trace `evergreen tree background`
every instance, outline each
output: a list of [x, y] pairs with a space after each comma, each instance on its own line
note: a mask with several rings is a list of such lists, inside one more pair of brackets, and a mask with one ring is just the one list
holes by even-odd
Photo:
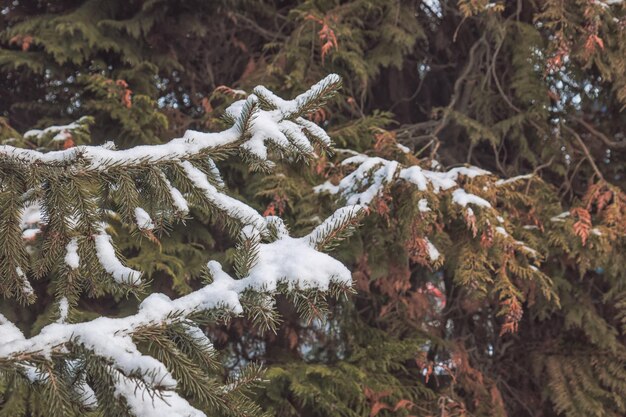
[[[626, 239], [626, 141], [622, 129], [626, 99], [626, 8], [620, 1], [581, 0], [451, 1], [322, 0], [314, 1], [33, 1], [16, 0], [3, 4], [0, 13], [0, 139], [13, 146], [51, 150], [114, 139], [119, 148], [163, 142], [188, 130], [215, 131], [226, 129], [223, 109], [261, 83], [282, 97], [291, 98], [333, 71], [343, 77], [343, 91], [310, 117], [328, 131], [338, 148], [334, 154], [314, 159], [307, 168], [283, 160], [271, 172], [252, 175], [239, 158], [229, 157], [218, 163], [229, 190], [262, 213], [283, 217], [295, 235], [307, 233], [351, 196], [312, 192], [314, 186], [330, 181], [336, 185], [356, 167], [339, 163], [350, 154], [342, 148], [432, 170], [434, 161], [447, 169], [472, 163], [494, 175], [460, 178], [463, 188], [489, 201], [491, 209], [457, 207], [449, 193], [420, 190], [397, 177], [382, 186], [358, 231], [332, 252], [352, 270], [356, 293], [346, 300], [330, 301], [328, 317], [303, 317], [286, 298], [276, 299], [282, 321], [275, 332], [253, 331], [247, 318], [204, 327], [228, 369], [217, 372], [234, 373], [248, 363], [265, 363], [268, 382], [254, 389], [253, 398], [271, 416], [621, 416], [626, 414]], [[177, 297], [199, 288], [207, 252], [227, 266], [236, 263], [233, 239], [211, 215], [195, 208], [185, 226], [177, 224], [157, 242], [120, 228], [115, 240], [130, 266], [146, 272], [152, 290]], [[57, 318], [53, 292], [45, 276], [33, 283], [38, 303], [24, 307], [7, 298], [0, 301], [0, 312], [31, 334]], [[129, 315], [137, 309], [136, 299], [98, 293], [98, 299], [79, 299], [75, 313], [83, 318]], [[80, 121], [82, 125], [62, 141], [24, 135], [28, 130]], [[0, 385], [0, 415], [20, 415], [21, 410], [6, 385]], [[538, 251], [536, 255], [517, 250], [516, 239]], [[442, 254], [436, 259], [427, 252], [430, 240]], [[497, 232], [500, 222], [514, 238]], [[431, 211], [420, 210], [420, 200], [426, 200]], [[515, 181], [496, 184], [498, 179], [520, 177]]]

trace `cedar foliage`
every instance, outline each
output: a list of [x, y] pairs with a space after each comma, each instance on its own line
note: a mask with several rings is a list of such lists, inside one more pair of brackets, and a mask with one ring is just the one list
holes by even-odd
[[[308, 0], [281, 2], [231, 1], [61, 1], [50, 3], [24, 1], [5, 6], [2, 16], [0, 139], [14, 138], [21, 147], [63, 147], [62, 142], [39, 143], [17, 133], [92, 116], [91, 134], [73, 141], [118, 139], [122, 147], [179, 135], [186, 129], [216, 130], [224, 128], [221, 111], [260, 82], [283, 96], [292, 96], [332, 71], [344, 77], [343, 95], [311, 114], [310, 119], [324, 124], [337, 146], [382, 159], [367, 168], [358, 163], [340, 164], [353, 153], [343, 151], [312, 161], [309, 169], [279, 162], [270, 173], [254, 177], [233, 157], [222, 162], [225, 183], [259, 211], [285, 218], [297, 234], [307, 232], [336, 207], [383, 178], [389, 178], [375, 194], [362, 227], [334, 252], [352, 271], [357, 293], [346, 302], [331, 302], [329, 320], [304, 320], [281, 297], [276, 301], [283, 320], [276, 334], [251, 332], [248, 320], [235, 318], [229, 325], [206, 328], [233, 371], [252, 360], [267, 362], [269, 383], [255, 391], [262, 408], [278, 416], [495, 415], [524, 416], [618, 416], [626, 414], [626, 295], [624, 265], [626, 225], [625, 140], [621, 129], [626, 98], [625, 7], [621, 2], [584, 0], [450, 1]], [[117, 241], [131, 265], [150, 273], [155, 288], [182, 295], [197, 285], [205, 247], [220, 252], [232, 243], [207, 215], [194, 208], [194, 219], [185, 230], [175, 227], [155, 245], [122, 231]], [[431, 183], [424, 190], [400, 177], [401, 170], [416, 167], [441, 173], [464, 164], [476, 165], [494, 174], [456, 178], [459, 187], [489, 202], [491, 207], [460, 206], [453, 201], [453, 189], [436, 192]], [[334, 185], [362, 167], [360, 189], [333, 195], [312, 192], [312, 188], [327, 181]], [[123, 311], [133, 308], [121, 299], [108, 298], [102, 311]], [[25, 326], [40, 327], [39, 311], [22, 313]], [[222, 260], [246, 267], [227, 250]], [[431, 259], [428, 243], [439, 249], [440, 257]]]

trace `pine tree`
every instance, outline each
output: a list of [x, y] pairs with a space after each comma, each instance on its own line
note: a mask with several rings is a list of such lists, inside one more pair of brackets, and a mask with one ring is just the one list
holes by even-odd
[[[225, 112], [233, 127], [219, 133], [186, 132], [185, 136], [164, 144], [117, 150], [111, 142], [101, 146], [77, 146], [59, 151], [46, 152], [2, 145], [2, 223], [0, 230], [2, 279], [0, 289], [4, 297], [22, 304], [34, 304], [39, 296], [53, 296], [55, 308], [39, 329], [20, 329], [2, 314], [0, 327], [4, 336], [0, 349], [2, 415], [181, 415], [258, 415], [258, 407], [248, 399], [248, 390], [259, 378], [259, 368], [252, 364], [241, 368], [229, 381], [222, 381], [214, 348], [198, 324], [223, 321], [240, 314], [271, 330], [277, 321], [272, 300], [278, 293], [288, 296], [304, 317], [318, 313], [326, 296], [338, 297], [350, 289], [351, 275], [342, 264], [320, 251], [357, 222], [361, 206], [343, 207], [303, 238], [292, 238], [280, 217], [264, 217], [251, 207], [226, 194], [214, 161], [234, 152], [254, 166], [271, 167], [268, 152], [301, 160], [329, 149], [330, 140], [324, 131], [301, 117], [324, 103], [337, 89], [341, 80], [332, 74], [292, 101], [266, 101], [269, 92], [261, 87], [246, 99], [235, 103]], [[217, 261], [208, 261], [204, 286], [174, 300], [156, 292], [146, 297], [141, 272], [126, 266], [113, 245], [116, 224], [129, 228], [136, 238], [157, 241], [171, 223], [184, 220], [192, 206], [202, 207], [237, 239], [234, 274], [227, 273]], [[133, 295], [142, 299], [137, 312], [123, 317], [83, 319], [78, 305], [82, 297], [101, 297], [107, 293], [116, 297]], [[26, 132], [25, 138], [58, 141], [89, 134], [88, 118], [75, 123]], [[34, 289], [31, 280], [46, 277], [46, 287]]]
[[[397, 415], [622, 416], [625, 388], [624, 323], [624, 150], [622, 133], [624, 96], [624, 5], [619, 1], [381, 1], [375, 0], [162, 2], [87, 1], [19, 2], [6, 7], [1, 15], [2, 139], [17, 138], [19, 147], [44, 146], [43, 142], [23, 141], [17, 132], [94, 116], [90, 135], [75, 139], [101, 143], [117, 136], [122, 147], [181, 135], [185, 129], [220, 130], [229, 127], [217, 115], [260, 82], [284, 96], [292, 96], [331, 71], [344, 76], [344, 93], [309, 117], [324, 126], [340, 149], [305, 166], [279, 160], [270, 172], [252, 174], [234, 157], [219, 162], [228, 189], [260, 212], [283, 217], [295, 235], [306, 235], [339, 207], [357, 202], [365, 207], [362, 227], [332, 253], [352, 271], [357, 293], [344, 300], [327, 300], [330, 317], [302, 315], [279, 295], [275, 304], [283, 320], [275, 332], [256, 332], [245, 317], [205, 329], [233, 373], [250, 361], [267, 362], [270, 381], [253, 392], [265, 410], [278, 416]], [[193, 208], [185, 228], [172, 224], [171, 234], [140, 240], [117, 219], [107, 219], [118, 228], [115, 240], [131, 266], [147, 272], [154, 288], [176, 297], [196, 289], [206, 247], [213, 250], [224, 265], [237, 265], [230, 239], [206, 213]], [[50, 317], [38, 306], [56, 306], [40, 298], [36, 311], [20, 309], [20, 322], [37, 329]], [[133, 314], [135, 306], [119, 297], [102, 299], [105, 314]], [[263, 105], [271, 107], [272, 95], [257, 92]], [[66, 142], [58, 140], [50, 145], [59, 150]]]

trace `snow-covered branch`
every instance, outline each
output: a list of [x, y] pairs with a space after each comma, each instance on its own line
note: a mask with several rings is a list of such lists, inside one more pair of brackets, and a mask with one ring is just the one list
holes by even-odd
[[[332, 142], [322, 129], [302, 117], [324, 103], [339, 86], [340, 78], [332, 74], [292, 101], [280, 99], [261, 87], [246, 99], [232, 104], [226, 112], [234, 126], [220, 133], [186, 132], [184, 136], [165, 144], [117, 150], [110, 144], [99, 146], [83, 146], [47, 153], [8, 146], [0, 146], [0, 163], [9, 167], [3, 178], [3, 220], [8, 238], [0, 242], [0, 254], [3, 259], [16, 259], [10, 266], [13, 292], [35, 298], [26, 274], [33, 270], [25, 245], [41, 246], [42, 252], [41, 271], [56, 269], [58, 314], [56, 322], [44, 326], [38, 334], [28, 338], [11, 322], [0, 314], [0, 369], [19, 375], [34, 384], [49, 384], [56, 391], [60, 386], [55, 381], [69, 376], [73, 381], [68, 396], [88, 407], [98, 406], [104, 388], [84, 377], [93, 362], [99, 363], [101, 375], [109, 379], [112, 398], [120, 400], [136, 416], [206, 416], [180, 395], [180, 387], [190, 383], [189, 378], [179, 377], [172, 363], [139, 344], [143, 337], [157, 337], [175, 326], [182, 327], [201, 349], [212, 350], [210, 342], [192, 320], [204, 312], [216, 312], [218, 317], [246, 314], [252, 315], [277, 293], [329, 293], [335, 295], [348, 290], [352, 283], [350, 271], [341, 263], [321, 251], [350, 231], [358, 222], [361, 206], [341, 209], [309, 234], [298, 238], [291, 237], [281, 219], [261, 216], [256, 210], [226, 193], [212, 154], [237, 149], [253, 164], [270, 165], [268, 147], [296, 159], [313, 156], [315, 147], [328, 148]], [[111, 217], [152, 238], [163, 222], [183, 218], [194, 205], [223, 215], [224, 223], [236, 225], [243, 243], [238, 249], [243, 260], [234, 278], [216, 261], [208, 262], [207, 269], [212, 281], [200, 289], [174, 300], [162, 294], [152, 294], [143, 300], [136, 314], [121, 318], [101, 317], [90, 321], [73, 323], [71, 312], [80, 294], [75, 282], [86, 279], [108, 282], [109, 287], [137, 287], [141, 285], [141, 271], [129, 268], [118, 255], [108, 223]], [[71, 136], [73, 129], [86, 129], [83, 122], [28, 132], [27, 137], [60, 140]], [[68, 374], [60, 375], [55, 363]], [[175, 344], [168, 355], [177, 355]], [[78, 359], [91, 355], [91, 362]]]
[[[328, 192], [332, 194], [337, 194], [346, 199], [347, 204], [370, 204], [373, 199], [381, 195], [385, 187], [398, 179], [406, 181], [416, 186], [419, 191], [426, 191], [430, 188], [436, 193], [458, 187], [457, 179], [462, 175], [470, 178], [490, 174], [489, 172], [475, 167], [457, 167], [445, 172], [440, 172], [423, 169], [417, 165], [404, 168], [396, 161], [392, 161], [377, 157], [371, 157], [361, 154], [346, 158], [341, 165], [357, 165], [356, 169], [340, 181], [338, 185], [334, 185], [329, 181], [314, 188], [316, 192]], [[459, 193], [459, 198], [455, 198], [455, 202], [465, 206], [467, 197], [476, 204], [477, 196], [466, 194], [462, 196]], [[481, 201], [478, 205], [485, 204]]]
[[[539, 253], [522, 242], [514, 239], [505, 229], [505, 221], [486, 199], [465, 190], [459, 180], [462, 176], [470, 179], [482, 176], [493, 176], [490, 172], [476, 167], [456, 167], [443, 172], [425, 169], [417, 165], [406, 167], [402, 166], [398, 161], [350, 153], [354, 154], [341, 162], [342, 166], [357, 166], [354, 170], [340, 180], [337, 186], [329, 181], [313, 188], [318, 193], [326, 192], [338, 196], [344, 200], [348, 208], [354, 205], [369, 206], [377, 198], [382, 196], [386, 189], [396, 182], [406, 182], [416, 187], [418, 191], [426, 193], [431, 192], [436, 195], [445, 193], [450, 195], [451, 202], [463, 210], [465, 218], [475, 223], [475, 216], [472, 206], [490, 212], [497, 225], [495, 230], [501, 238], [508, 240], [513, 245], [532, 257], [537, 257]], [[498, 187], [507, 185], [515, 182], [532, 178], [532, 174], [504, 180], [492, 180], [493, 186]], [[428, 239], [424, 238], [428, 248], [429, 256], [432, 262], [439, 259], [439, 251]], [[418, 204], [418, 210], [423, 213], [431, 211], [427, 199], [421, 198]]]
[[[302, 238], [293, 238], [284, 234], [277, 240], [259, 245], [257, 258], [248, 275], [241, 279], [233, 279], [215, 260], [207, 264], [213, 282], [183, 297], [173, 300], [162, 294], [151, 294], [141, 304], [136, 314], [122, 318], [112, 318], [102, 317], [91, 321], [79, 323], [55, 323], [45, 326], [38, 335], [26, 339], [16, 326], [0, 315], [0, 332], [4, 336], [0, 348], [0, 362], [16, 362], [26, 365], [36, 357], [48, 358], [57, 353], [65, 352], [69, 343], [77, 344], [110, 361], [116, 369], [124, 375], [141, 375], [148, 386], [167, 389], [165, 395], [176, 395], [173, 391], [177, 383], [163, 363], [139, 351], [132, 338], [133, 334], [145, 327], [162, 325], [174, 321], [184, 320], [187, 316], [211, 309], [219, 309], [235, 315], [243, 314], [245, 307], [241, 301], [241, 295], [248, 290], [273, 295], [283, 283], [287, 291], [308, 290], [328, 291], [332, 285], [348, 289], [352, 284], [351, 272], [342, 263], [315, 249], [317, 241], [334, 232], [338, 223], [349, 221], [359, 215], [359, 208], [349, 210], [341, 209], [319, 228]], [[175, 413], [177, 407], [190, 406], [181, 398], [168, 407], [170, 412]], [[204, 415], [197, 410], [190, 414], [167, 414], [172, 415]], [[129, 395], [131, 390], [121, 390], [122, 394]], [[281, 222], [276, 218], [271, 218], [267, 222]], [[136, 401], [128, 398], [131, 408]], [[332, 222], [334, 227], [325, 227]]]
[[[321, 104], [334, 92], [341, 82], [339, 75], [331, 74], [297, 97], [293, 100], [283, 100], [273, 95], [272, 107], [263, 109], [256, 94], [251, 94], [247, 99], [235, 102], [226, 110], [226, 114], [234, 121], [232, 127], [224, 131], [215, 133], [207, 133], [189, 130], [181, 137], [160, 145], [144, 145], [124, 150], [116, 150], [111, 142], [101, 146], [77, 146], [66, 150], [47, 152], [18, 148], [8, 145], [0, 145], [0, 160], [5, 159], [40, 165], [80, 165], [83, 169], [104, 170], [114, 167], [131, 167], [156, 163], [176, 163], [187, 160], [195, 156], [239, 146], [261, 160], [267, 159], [267, 146], [269, 142], [288, 153], [305, 151], [309, 153], [313, 151], [312, 141], [325, 148], [331, 145], [330, 137], [323, 130], [301, 116], [311, 111], [311, 103]], [[66, 134], [79, 124], [52, 127], [39, 131], [29, 131], [27, 136], [37, 136], [49, 132], [58, 132]], [[267, 92], [265, 88], [258, 87], [256, 91]]]
[[[0, 147], [0, 163], [10, 168], [5, 174], [12, 181], [5, 181], [6, 187], [11, 187], [13, 214], [21, 218], [20, 233], [14, 228], [14, 243], [0, 242], [0, 250], [10, 254], [17, 248], [24, 249], [24, 239], [29, 244], [39, 238], [49, 247], [56, 245], [67, 246], [65, 265], [79, 274], [84, 273], [103, 272], [113, 278], [113, 282], [132, 288], [141, 285], [141, 272], [129, 268], [120, 260], [106, 226], [108, 213], [117, 212], [122, 221], [135, 227], [149, 237], [159, 233], [159, 225], [184, 218], [194, 204], [223, 215], [227, 221], [240, 226], [252, 225], [264, 236], [267, 232], [265, 219], [254, 209], [225, 193], [223, 183], [213, 157], [232, 150], [239, 150], [252, 165], [270, 167], [268, 148], [277, 150], [280, 155], [292, 156], [296, 159], [312, 157], [316, 146], [327, 150], [332, 142], [323, 129], [303, 117], [331, 97], [342, 82], [337, 75], [331, 74], [316, 84], [311, 89], [292, 100], [282, 100], [263, 87], [257, 87], [247, 99], [235, 102], [226, 111], [225, 118], [233, 123], [231, 128], [215, 134], [188, 130], [183, 137], [160, 145], [147, 145], [119, 151], [110, 143], [99, 146], [78, 146], [61, 151], [42, 152], [5, 145]], [[26, 275], [30, 268], [24, 255], [10, 274], [16, 296], [32, 302], [34, 297]], [[88, 133], [88, 121], [82, 119], [72, 124], [27, 132], [26, 136], [31, 138]], [[48, 259], [45, 264], [57, 266], [62, 259]], [[163, 199], [148, 195], [149, 190], [157, 190]], [[84, 264], [94, 260], [100, 263], [85, 270]], [[105, 189], [110, 200], [104, 201], [100, 192]], [[95, 253], [95, 257], [80, 257], [80, 253]], [[61, 212], [58, 202], [63, 202], [65, 212]], [[35, 182], [24, 182], [21, 178], [32, 178]], [[46, 233], [40, 234], [41, 226], [46, 226]], [[52, 256], [56, 251], [47, 251], [46, 256]]]

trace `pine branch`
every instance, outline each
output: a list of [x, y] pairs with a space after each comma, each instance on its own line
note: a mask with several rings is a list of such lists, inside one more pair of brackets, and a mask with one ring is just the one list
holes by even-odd
[[[0, 315], [0, 372], [9, 373], [15, 371], [40, 391], [38, 404], [50, 404], [59, 415], [75, 415], [91, 411], [114, 415], [158, 415], [203, 416], [195, 406], [237, 416], [257, 415], [261, 410], [248, 399], [245, 389], [258, 379], [259, 369], [251, 368], [224, 390], [219, 380], [212, 378], [217, 363], [211, 343], [194, 323], [223, 321], [243, 313], [264, 329], [274, 329], [278, 321], [273, 298], [278, 294], [298, 293], [297, 307], [306, 317], [314, 310], [317, 316], [324, 310], [326, 292], [337, 297], [350, 288], [351, 274], [340, 262], [317, 250], [353, 227], [355, 214], [345, 214], [349, 220], [330, 219], [315, 234], [293, 239], [280, 219], [261, 216], [255, 209], [223, 192], [224, 184], [214, 161], [236, 150], [260, 165], [269, 166], [268, 153], [306, 160], [314, 155], [313, 141], [326, 147], [331, 143], [324, 131], [299, 116], [324, 103], [340, 84], [337, 76], [331, 76], [294, 100], [280, 102], [281, 109], [263, 110], [253, 95], [228, 109], [235, 125], [222, 133], [207, 134], [188, 130], [184, 137], [159, 145], [117, 150], [109, 143], [102, 146], [82, 146], [46, 153], [7, 146], [0, 146], [0, 206], [4, 209], [0, 229], [0, 267], [5, 272], [0, 289], [5, 296], [31, 285], [27, 281], [28, 259], [21, 226], [22, 208], [33, 203], [42, 214], [34, 247], [46, 251], [37, 263], [37, 276], [55, 273], [52, 283], [56, 299], [50, 315], [57, 322], [44, 326], [37, 334], [27, 339], [13, 324]], [[92, 321], [74, 322], [79, 316], [73, 312], [83, 290], [90, 295], [137, 293], [146, 288], [139, 271], [127, 267], [114, 244], [115, 229], [110, 225], [117, 223], [156, 239], [152, 233], [163, 229], [172, 221], [183, 219], [194, 205], [240, 233], [235, 265], [236, 279], [227, 274], [215, 260], [208, 264], [210, 279], [205, 286], [173, 301], [163, 294], [152, 294], [142, 302], [137, 313], [121, 318], [101, 317]], [[86, 120], [29, 134], [31, 138], [67, 137], [75, 130], [88, 135]], [[179, 392], [193, 399], [193, 405], [180, 396]]]

